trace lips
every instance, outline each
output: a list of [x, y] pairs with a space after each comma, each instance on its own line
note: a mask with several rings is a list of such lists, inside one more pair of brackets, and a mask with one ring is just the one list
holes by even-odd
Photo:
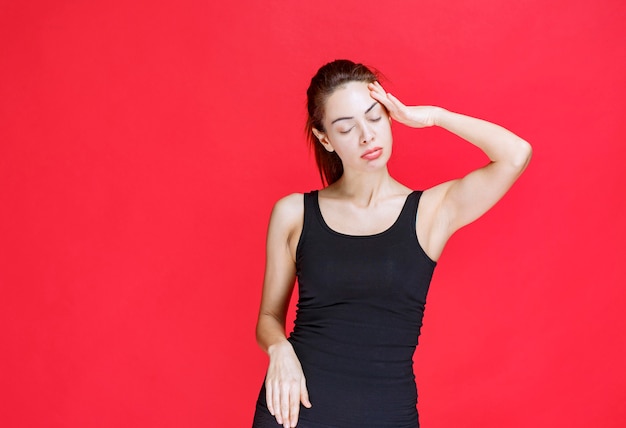
[[372, 160], [376, 159], [382, 155], [382, 148], [380, 147], [375, 147], [375, 148], [368, 150], [360, 157], [366, 160]]

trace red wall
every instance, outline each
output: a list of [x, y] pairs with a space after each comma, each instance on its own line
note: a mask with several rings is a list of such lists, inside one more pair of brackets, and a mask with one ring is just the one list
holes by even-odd
[[[452, 238], [433, 279], [416, 366], [422, 420], [424, 427], [623, 427], [626, 420], [626, 294], [624, 265], [626, 158], [626, 3], [620, 0], [369, 2], [363, 0], [302, 2], [61, 0], [57, 1], [4, 1], [0, 8], [0, 386], [0, 422], [7, 427], [249, 427], [267, 360], [255, 344], [254, 327], [261, 288], [265, 228], [273, 201], [288, 193], [309, 191], [321, 185], [302, 136], [307, 81], [322, 63], [344, 56], [378, 67], [387, 77], [386, 86], [407, 103], [434, 104], [495, 121], [511, 129], [534, 144], [534, 160], [520, 181], [496, 208]], [[477, 150], [440, 130], [407, 130], [394, 125], [396, 141], [391, 169], [395, 176], [416, 189], [460, 176], [486, 162]]]

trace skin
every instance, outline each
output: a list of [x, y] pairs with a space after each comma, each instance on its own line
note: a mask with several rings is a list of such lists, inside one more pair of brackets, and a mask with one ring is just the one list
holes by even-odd
[[[481, 149], [490, 159], [489, 163], [461, 178], [445, 182], [424, 191], [419, 204], [416, 228], [417, 238], [428, 256], [436, 262], [451, 235], [460, 228], [474, 221], [491, 208], [509, 189], [527, 166], [533, 150], [526, 141], [498, 125], [433, 106], [406, 106], [391, 94], [386, 92], [379, 83], [351, 82], [335, 90], [326, 101], [323, 130], [314, 129], [314, 133], [326, 150], [336, 151], [343, 163], [345, 173], [338, 181], [319, 192], [320, 209], [327, 224], [336, 231], [352, 235], [370, 235], [386, 230], [394, 223], [410, 190], [389, 175], [387, 164], [392, 151], [391, 120], [413, 128], [442, 127]], [[257, 341], [270, 358], [266, 381], [268, 410], [284, 428], [296, 427], [301, 403], [307, 408], [311, 406], [301, 365], [285, 334], [285, 321], [289, 300], [294, 287], [296, 246], [303, 226], [303, 194], [292, 194], [278, 201], [273, 209], [268, 229], [266, 253], [266, 267], [261, 304], [257, 326]], [[376, 148], [380, 149], [377, 159], [366, 159], [361, 155]]]

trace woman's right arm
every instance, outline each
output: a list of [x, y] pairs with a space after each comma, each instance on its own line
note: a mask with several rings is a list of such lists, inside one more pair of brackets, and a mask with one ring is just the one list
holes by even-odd
[[267, 407], [271, 414], [276, 417], [277, 422], [287, 428], [296, 426], [301, 402], [306, 407], [311, 407], [308, 396], [305, 378], [299, 361], [285, 334], [285, 324], [288, 307], [295, 281], [295, 254], [303, 223], [303, 194], [292, 194], [278, 201], [272, 212], [268, 229], [266, 251], [266, 264], [263, 290], [256, 331], [257, 340], [260, 346], [268, 355], [270, 360], [265, 383]]

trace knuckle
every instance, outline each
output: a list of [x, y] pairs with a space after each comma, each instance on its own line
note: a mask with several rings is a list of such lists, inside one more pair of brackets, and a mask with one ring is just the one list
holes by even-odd
[[294, 386], [299, 385], [300, 382], [295, 380], [296, 379], [291, 379], [284, 381], [281, 385], [281, 389], [284, 391], [288, 391], [294, 388]]

